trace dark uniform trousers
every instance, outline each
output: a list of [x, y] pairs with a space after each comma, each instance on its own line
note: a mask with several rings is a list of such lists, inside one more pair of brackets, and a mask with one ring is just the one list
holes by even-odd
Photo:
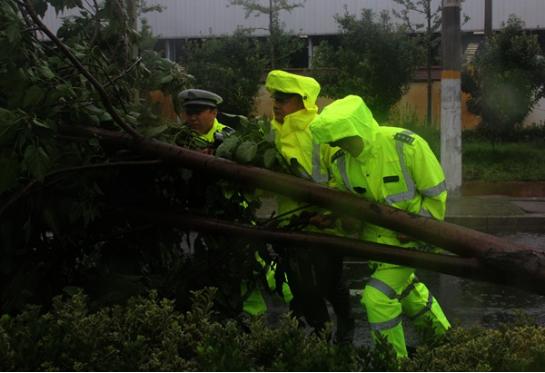
[[296, 317], [305, 319], [308, 324], [318, 332], [324, 329], [326, 323], [330, 321], [326, 300], [330, 302], [336, 315], [337, 323], [336, 343], [352, 343], [354, 331], [354, 322], [350, 304], [349, 291], [342, 278], [343, 264], [342, 256], [336, 255], [317, 249], [290, 248], [288, 256], [288, 264], [286, 270], [290, 287], [295, 298], [290, 302], [290, 308]]

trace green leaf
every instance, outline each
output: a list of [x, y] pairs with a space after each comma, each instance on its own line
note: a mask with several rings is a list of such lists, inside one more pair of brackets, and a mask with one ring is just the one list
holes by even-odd
[[24, 107], [35, 106], [39, 104], [45, 95], [43, 90], [38, 86], [36, 85], [32, 85], [25, 93], [25, 95], [23, 101], [23, 105]]
[[112, 117], [109, 112], [105, 111], [100, 115], [100, 121], [103, 122], [110, 122], [112, 121]]
[[263, 159], [264, 167], [270, 169], [274, 166], [278, 152], [274, 148], [270, 148], [265, 151], [263, 155]]
[[174, 78], [172, 75], [168, 74], [169, 75], [164, 76], [160, 79], [160, 83], [162, 84], [166, 84], [171, 82]]
[[48, 129], [51, 129], [50, 125], [35, 118], [34, 117], [32, 121], [36, 126]]
[[8, 40], [11, 45], [18, 43], [21, 39], [21, 34], [22, 36], [20, 24], [17, 19], [12, 19], [14, 20], [9, 21], [5, 29], [5, 32]]
[[10, 145], [14, 139], [16, 135], [17, 129], [15, 124], [16, 122], [16, 117], [14, 113], [8, 110], [0, 108], [0, 145]]
[[18, 176], [19, 172], [19, 163], [15, 160], [8, 158], [1, 157], [0, 160], [0, 194], [14, 187], [17, 183]]
[[44, 16], [47, 9], [47, 2], [44, 0], [32, 0], [32, 4], [34, 8], [34, 9], [39, 16], [42, 17]]
[[40, 181], [44, 181], [43, 180], [49, 170], [51, 161], [50, 161], [49, 157], [41, 146], [30, 145], [26, 149], [24, 153], [24, 158], [23, 163], [26, 169], [31, 175]]
[[60, 84], [55, 87], [56, 90], [59, 95], [59, 98], [65, 98], [67, 99], [72, 97], [75, 96], [75, 92], [73, 88], [70, 83], [66, 83], [64, 84]]
[[274, 130], [270, 129], [268, 130], [263, 138], [263, 140], [269, 143], [274, 144], [275, 140], [275, 134]]
[[89, 110], [91, 113], [96, 114], [100, 114], [105, 110], [100, 108], [95, 105], [91, 104], [85, 106], [85, 109]]
[[252, 162], [255, 158], [257, 153], [257, 144], [252, 141], [244, 141], [237, 149], [235, 154], [235, 158], [238, 162], [247, 164]]
[[236, 135], [232, 135], [225, 138], [225, 139], [216, 150], [215, 154], [216, 156], [228, 159], [232, 159], [233, 157], [233, 153], [240, 141], [240, 138]]
[[45, 65], [41, 65], [39, 68], [39, 69], [41, 73], [45, 78], [49, 80], [54, 78], [55, 76], [55, 75], [49, 67], [50, 66]]

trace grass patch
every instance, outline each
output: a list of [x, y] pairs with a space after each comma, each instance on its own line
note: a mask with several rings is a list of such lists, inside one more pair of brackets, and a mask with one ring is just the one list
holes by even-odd
[[[466, 130], [463, 134], [462, 144], [463, 180], [468, 182], [477, 180], [486, 182], [501, 181], [545, 181], [545, 125], [541, 124], [513, 130], [505, 140], [494, 144], [480, 132], [475, 130]], [[395, 109], [391, 113], [390, 122], [384, 125], [396, 126], [408, 129], [418, 134], [426, 140], [438, 159], [440, 159], [440, 132], [436, 123], [430, 127], [424, 126], [414, 110], [406, 105]]]
[[536, 181], [545, 180], [545, 141], [512, 142], [495, 144], [482, 140], [465, 140], [462, 145], [463, 151], [462, 157], [463, 161], [463, 180], [468, 181], [472, 180], [491, 181]]

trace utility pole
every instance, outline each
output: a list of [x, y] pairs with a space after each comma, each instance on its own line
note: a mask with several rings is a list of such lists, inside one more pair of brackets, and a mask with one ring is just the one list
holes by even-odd
[[462, 157], [461, 128], [461, 67], [462, 51], [460, 27], [461, 0], [442, 0], [442, 63], [441, 88], [441, 163], [445, 173], [447, 187], [450, 192], [459, 193], [462, 182]]
[[486, 39], [490, 38], [492, 34], [492, 26], [493, 28], [492, 21], [492, 0], [485, 0], [485, 9], [484, 30]]

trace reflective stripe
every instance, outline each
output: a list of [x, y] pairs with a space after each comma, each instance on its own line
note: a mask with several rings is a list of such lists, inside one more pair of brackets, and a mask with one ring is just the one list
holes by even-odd
[[394, 289], [384, 282], [378, 279], [374, 278], [370, 278], [366, 285], [366, 286], [370, 286], [378, 290], [391, 299], [398, 299], [400, 300], [408, 296], [411, 291], [415, 288], [415, 284], [420, 281], [415, 277], [411, 283], [404, 289], [402, 293], [398, 296]]
[[442, 181], [442, 182], [435, 186], [424, 190], [420, 191], [424, 196], [429, 197], [433, 197], [437, 196], [443, 192], [447, 190], [446, 181]]
[[414, 315], [408, 318], [412, 320], [417, 318], [430, 310], [434, 299], [430, 291], [427, 302], [427, 303], [423, 308]]
[[375, 278], [370, 278], [366, 285], [366, 286], [370, 286], [378, 290], [391, 299], [396, 299], [397, 295], [394, 289], [392, 289], [389, 285], [382, 281]]
[[345, 158], [344, 152], [342, 155], [337, 158], [338, 166], [339, 171], [341, 175], [345, 186], [349, 191], [354, 192], [347, 174]]
[[327, 182], [328, 180], [328, 175], [322, 175], [321, 170], [320, 160], [321, 156], [320, 151], [320, 144], [316, 143], [313, 144], [312, 157], [312, 180], [315, 182], [320, 183], [322, 184]]
[[[398, 154], [400, 165], [405, 182], [407, 186], [407, 191], [402, 193], [394, 194], [386, 197], [385, 200], [389, 205], [393, 205], [394, 203], [409, 200], [415, 197], [415, 184], [406, 165], [405, 160], [403, 149], [405, 143], [401, 141], [396, 141], [396, 150]], [[412, 134], [412, 132], [408, 130], [401, 132], [404, 134]]]
[[377, 331], [381, 331], [385, 330], [390, 329], [396, 326], [400, 323], [402, 319], [401, 315], [398, 316], [390, 320], [384, 322], [372, 323], [370, 321], [370, 326], [371, 330]]
[[408, 286], [407, 286], [399, 296], [398, 299], [402, 299], [409, 295], [411, 291], [415, 288], [415, 284], [419, 282], [419, 281], [415, 276], [413, 280]]

